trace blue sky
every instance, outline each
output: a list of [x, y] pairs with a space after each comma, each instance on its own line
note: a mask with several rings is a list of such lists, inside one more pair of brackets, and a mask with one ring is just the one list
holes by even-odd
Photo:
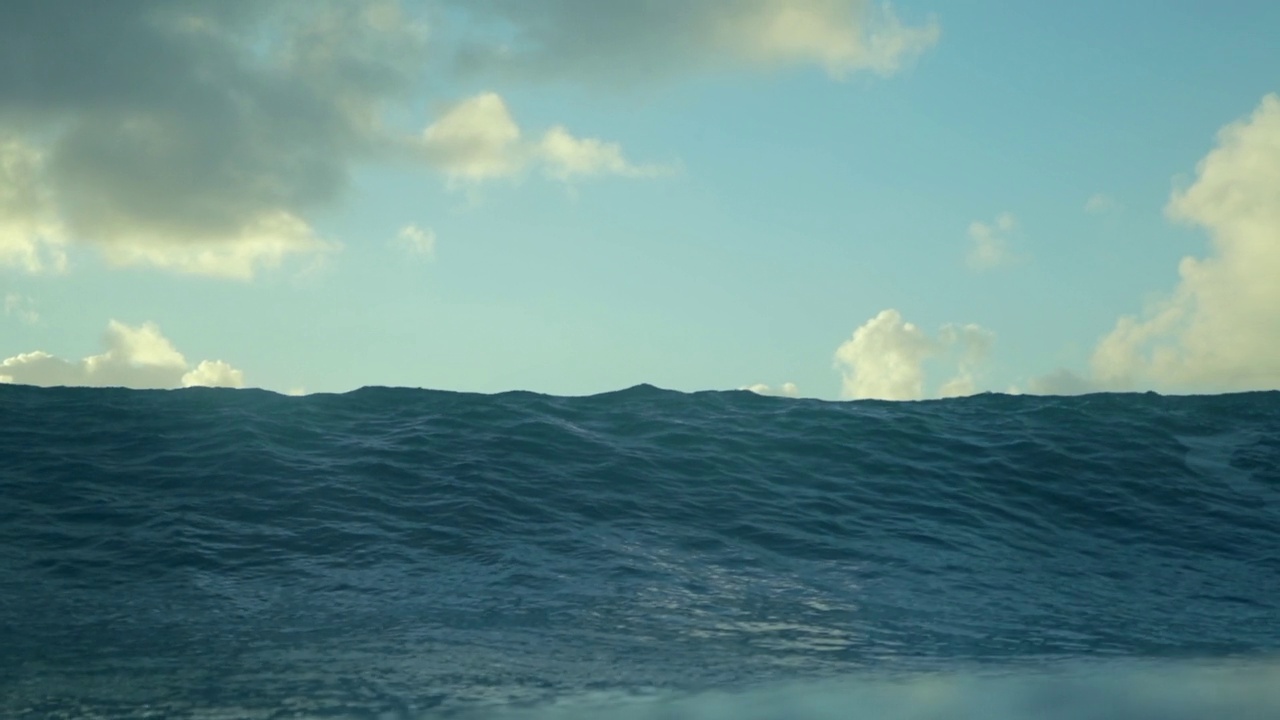
[[0, 8], [0, 257], [0, 380], [37, 384], [238, 385], [299, 392], [340, 391], [375, 384], [490, 392], [514, 389], [580, 395], [645, 383], [684, 390], [747, 388], [810, 397], [915, 399], [986, 391], [1067, 393], [1094, 390], [1221, 391], [1280, 387], [1280, 188], [1279, 7], [1272, 3], [868, 3], [857, 0], [757, 0], [630, 4], [567, 0], [240, 2], [134, 0], [110, 5], [57, 0]]

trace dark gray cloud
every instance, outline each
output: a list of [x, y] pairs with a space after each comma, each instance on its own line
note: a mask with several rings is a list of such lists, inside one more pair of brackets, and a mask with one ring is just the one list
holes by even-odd
[[230, 275], [250, 275], [255, 263], [321, 246], [301, 218], [308, 210], [339, 200], [347, 186], [351, 162], [376, 155], [389, 144], [378, 122], [382, 105], [410, 90], [424, 65], [424, 35], [394, 2], [196, 0], [10, 0], [0, 5], [0, 140], [7, 136], [41, 152], [39, 174], [26, 180], [52, 197], [71, 238], [102, 245], [113, 259]]
[[[14, 0], [0, 0], [0, 263], [34, 272], [61, 270], [69, 243], [91, 244], [113, 262], [243, 278], [292, 254], [319, 252], [331, 246], [316, 236], [306, 218], [343, 198], [355, 163], [400, 158], [439, 170], [452, 179], [477, 167], [476, 141], [493, 139], [436, 119], [427, 137], [382, 125], [388, 107], [412, 101], [433, 67], [441, 79], [461, 67], [475, 69], [484, 83], [526, 75], [616, 81], [714, 68], [817, 64], [838, 78], [857, 70], [888, 74], [936, 40], [936, 25], [906, 26], [886, 6], [865, 0], [629, 0]], [[630, 164], [617, 144], [573, 135], [557, 124], [539, 140], [525, 141], [497, 93], [481, 92], [460, 105], [493, 96], [487, 121], [506, 121], [516, 154], [500, 156], [503, 177], [536, 162], [554, 179], [612, 174], [659, 175], [658, 168]], [[437, 61], [455, 56], [453, 68], [428, 64], [425, 16], [454, 38], [431, 49]]]

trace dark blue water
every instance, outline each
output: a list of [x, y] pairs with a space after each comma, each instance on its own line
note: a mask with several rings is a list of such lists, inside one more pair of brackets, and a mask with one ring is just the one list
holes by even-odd
[[1067, 398], [991, 395], [924, 403], [828, 402], [761, 397], [745, 392], [674, 393], [645, 386], [592, 397], [562, 398], [523, 393], [484, 395], [374, 388], [338, 395], [286, 397], [262, 391], [47, 389], [0, 385], [0, 718], [341, 718], [519, 717], [729, 718], [1280, 717], [1280, 392], [1192, 397], [1116, 393]]

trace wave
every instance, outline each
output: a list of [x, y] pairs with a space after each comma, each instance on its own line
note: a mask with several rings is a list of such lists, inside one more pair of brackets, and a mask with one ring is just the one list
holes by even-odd
[[270, 697], [283, 697], [302, 676], [403, 678], [387, 693], [462, 708], [489, 698], [526, 701], [645, 687], [701, 692], [891, 672], [960, 672], [987, 667], [1031, 668], [1068, 661], [1254, 658], [1280, 646], [1280, 392], [1190, 397], [1129, 394], [1051, 397], [991, 395], [919, 403], [802, 401], [734, 392], [677, 393], [647, 386], [570, 399], [521, 392], [490, 395], [384, 388], [294, 398], [260, 391], [197, 389], [166, 391], [0, 386], [0, 631], [9, 638], [0, 673], [23, 683], [98, 673], [122, 677], [195, 665], [247, 692], [279, 676]]

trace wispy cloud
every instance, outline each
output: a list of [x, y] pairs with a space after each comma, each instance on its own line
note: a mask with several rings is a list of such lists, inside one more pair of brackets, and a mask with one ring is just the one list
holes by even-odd
[[1116, 211], [1120, 208], [1119, 203], [1110, 196], [1102, 193], [1096, 193], [1088, 198], [1084, 205], [1085, 212], [1092, 214], [1103, 214]]
[[204, 360], [192, 365], [151, 322], [134, 327], [111, 319], [103, 339], [105, 352], [75, 361], [63, 359], [41, 351], [23, 353], [0, 361], [0, 382], [45, 386], [119, 386], [135, 388], [170, 388], [200, 386], [223, 387], [244, 387], [243, 372], [220, 360]]
[[1003, 212], [991, 223], [975, 221], [970, 224], [968, 231], [970, 246], [967, 261], [970, 268], [978, 271], [987, 270], [1009, 263], [1013, 258], [1009, 245], [1009, 238], [1017, 227], [1017, 221], [1011, 212]]
[[3, 305], [5, 317], [13, 317], [25, 324], [32, 325], [39, 322], [40, 317], [31, 298], [10, 291], [5, 296]]
[[462, 64], [466, 67], [518, 76], [575, 78], [610, 84], [643, 81], [702, 71], [736, 67], [765, 68], [808, 65], [822, 67], [832, 77], [840, 80], [860, 71], [890, 76], [937, 42], [941, 29], [934, 19], [918, 24], [902, 23], [890, 4], [871, 0], [701, 0], [697, 2], [602, 2], [598, 0], [544, 0], [535, 4], [524, 0], [494, 0], [483, 3], [452, 0], [454, 6], [498, 18], [514, 30], [521, 41], [516, 49], [480, 42], [471, 44], [463, 53]]
[[408, 255], [428, 260], [435, 259], [436, 234], [431, 228], [422, 228], [414, 224], [409, 224], [401, 229], [395, 239], [395, 244]]

